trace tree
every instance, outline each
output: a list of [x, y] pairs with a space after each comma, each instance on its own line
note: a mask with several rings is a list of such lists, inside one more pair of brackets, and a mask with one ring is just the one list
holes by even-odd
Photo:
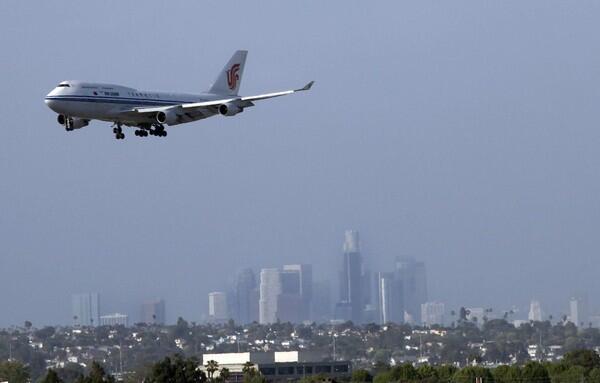
[[502, 365], [492, 370], [492, 374], [496, 383], [513, 383], [521, 381], [521, 369], [517, 366]]
[[219, 375], [220, 380], [224, 381], [225, 383], [231, 376], [231, 374], [228, 368], [224, 367], [222, 368], [221, 369]]
[[218, 364], [217, 362], [213, 360], [209, 360], [206, 364], [205, 367], [208, 375], [208, 379], [211, 380], [213, 380], [214, 374], [217, 370], [218, 372]]
[[97, 362], [93, 360], [88, 376], [84, 378], [84, 383], [114, 383], [115, 381], [113, 376], [107, 374], [102, 366]]
[[587, 380], [590, 383], [600, 383], [600, 368], [593, 368], [589, 373]]
[[81, 365], [73, 363], [68, 363], [62, 368], [55, 370], [61, 381], [68, 383], [73, 383], [79, 378], [83, 377], [84, 371], [83, 367]]
[[144, 380], [147, 383], [206, 383], [206, 375], [198, 368], [199, 364], [198, 360], [193, 357], [185, 359], [180, 355], [176, 354], [173, 358], [167, 357], [159, 362], [154, 364], [150, 372]]
[[371, 382], [373, 381], [373, 377], [371, 375], [367, 370], [363, 369], [357, 369], [352, 372], [351, 381], [352, 382], [358, 383]]
[[523, 383], [550, 383], [550, 377], [548, 371], [544, 365], [540, 363], [536, 362], [529, 362], [521, 369], [521, 378]]
[[55, 370], [51, 369], [49, 369], [46, 375], [40, 382], [41, 383], [63, 383], [63, 382], [60, 378]]
[[458, 369], [458, 368], [452, 365], [441, 365], [436, 368], [437, 372], [438, 379], [442, 382], [449, 382]]
[[494, 378], [489, 369], [483, 367], [475, 366], [468, 366], [457, 371], [452, 378], [452, 382], [457, 383], [474, 383], [477, 378], [482, 378], [484, 383], [489, 383], [494, 382]]
[[437, 369], [431, 365], [427, 364], [423, 364], [417, 368], [417, 373], [419, 377], [419, 381], [422, 383], [434, 383], [439, 381], [439, 378]]
[[29, 371], [27, 367], [22, 364], [18, 362], [8, 361], [0, 362], [0, 381], [7, 381], [11, 383], [26, 383], [29, 381], [30, 377]]
[[256, 373], [256, 370], [253, 363], [249, 361], [243, 364], [242, 373], [245, 375], [252, 375]]
[[569, 366], [580, 366], [584, 368], [587, 375], [593, 368], [600, 368], [600, 356], [593, 350], [579, 349], [569, 352], [564, 355], [563, 362]]

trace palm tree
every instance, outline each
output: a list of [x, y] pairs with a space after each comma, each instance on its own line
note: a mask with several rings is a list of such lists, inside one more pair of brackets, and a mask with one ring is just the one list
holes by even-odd
[[215, 372], [218, 371], [218, 364], [217, 362], [213, 360], [209, 360], [205, 366], [206, 370], [208, 374], [208, 378], [212, 381]]
[[222, 368], [221, 368], [219, 377], [221, 378], [223, 382], [227, 382], [228, 380], [231, 376], [231, 374], [228, 368], [224, 367]]
[[249, 375], [253, 375], [256, 371], [252, 362], [248, 361], [249, 362], [244, 363], [242, 371], [245, 376]]

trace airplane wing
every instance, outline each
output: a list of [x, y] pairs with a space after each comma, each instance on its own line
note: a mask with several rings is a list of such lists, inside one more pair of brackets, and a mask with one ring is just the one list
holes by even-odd
[[173, 105], [160, 107], [145, 107], [132, 109], [133, 112], [142, 113], [155, 113], [172, 109], [173, 108], [180, 108], [184, 110], [212, 110], [222, 104], [234, 103], [242, 108], [252, 106], [254, 105], [252, 101], [255, 101], [287, 95], [294, 93], [311, 89], [314, 82], [313, 80], [303, 87], [298, 89], [284, 91], [252, 96], [227, 98], [203, 102], [191, 103], [185, 103], [177, 105]]
[[265, 94], [253, 96], [242, 97], [241, 100], [244, 101], [255, 101], [282, 96], [298, 92], [310, 90], [314, 83], [314, 81], [311, 81], [303, 87], [298, 89], [279, 92]]

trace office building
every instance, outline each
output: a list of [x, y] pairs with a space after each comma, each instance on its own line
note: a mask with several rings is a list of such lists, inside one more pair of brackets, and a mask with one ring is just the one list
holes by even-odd
[[[211, 360], [215, 361], [222, 368], [227, 368], [229, 375], [228, 382], [240, 383], [244, 381], [244, 366], [249, 362], [262, 376], [268, 382], [297, 381], [315, 375], [324, 375], [331, 379], [347, 380], [352, 374], [352, 364], [348, 361], [331, 361], [329, 357], [316, 352], [306, 351], [289, 351], [277, 352], [257, 352], [210, 354], [203, 354], [204, 365]], [[199, 365], [200, 370], [207, 372], [205, 366]], [[215, 379], [219, 377], [219, 370], [214, 375]]]
[[[283, 265], [283, 273], [298, 273], [298, 289], [297, 293], [301, 296], [301, 302], [299, 316], [299, 321], [309, 320], [312, 316], [311, 312], [312, 308], [313, 290], [313, 279], [312, 266], [305, 264], [295, 264], [291, 265]], [[284, 294], [285, 292], [285, 286], [284, 288]]]
[[209, 304], [209, 315], [210, 321], [217, 323], [221, 323], [225, 322], [229, 319], [227, 298], [227, 294], [224, 292], [212, 292], [208, 294]]
[[377, 310], [380, 324], [393, 323], [404, 323], [404, 312], [402, 286], [395, 273], [379, 272], [381, 273], [377, 273], [377, 285], [378, 291], [377, 302]]
[[281, 291], [277, 299], [277, 319], [282, 322], [301, 323], [303, 319], [302, 317], [303, 311], [303, 302], [301, 294], [301, 275], [299, 271], [293, 270], [285, 270], [280, 271]]
[[445, 305], [443, 303], [435, 302], [426, 302], [421, 305], [421, 318], [423, 325], [429, 326], [433, 325], [437, 325], [444, 326]]
[[237, 276], [234, 289], [233, 316], [236, 323], [242, 324], [246, 324], [258, 321], [259, 293], [255, 275], [252, 269], [243, 269]]
[[119, 313], [112, 313], [114, 314], [109, 314], [100, 316], [99, 322], [101, 326], [128, 326], [128, 315], [123, 314]]
[[312, 311], [311, 319], [317, 323], [324, 323], [330, 321], [332, 318], [332, 300], [331, 281], [327, 280], [315, 282], [313, 286]]
[[396, 276], [402, 284], [404, 311], [405, 310], [405, 317], [411, 318], [416, 323], [420, 323], [421, 304], [428, 302], [427, 289], [426, 270], [424, 262], [416, 262], [413, 258], [396, 258]]
[[161, 299], [152, 301], [146, 302], [142, 304], [140, 322], [148, 324], [163, 325], [166, 323], [166, 316], [165, 301]]
[[[336, 307], [336, 319], [350, 320], [357, 324], [362, 323], [362, 313], [364, 306], [364, 295], [362, 287], [362, 261], [361, 257], [359, 235], [357, 231], [348, 229], [345, 233], [345, 239], [343, 247], [342, 269], [340, 275], [340, 300]], [[345, 315], [345, 318], [337, 317], [339, 315]]]
[[76, 326], [96, 326], [99, 324], [100, 302], [98, 293], [85, 293], [81, 294], [76, 294], [72, 296], [72, 312], [73, 324]]
[[570, 311], [569, 319], [572, 323], [579, 327], [587, 326], [588, 320], [589, 320], [587, 312], [587, 300], [585, 296], [575, 296], [570, 299], [569, 306], [569, 313]]
[[259, 311], [259, 322], [262, 324], [276, 323], [278, 319], [278, 307], [277, 307], [279, 296], [282, 292], [281, 274], [279, 270], [275, 268], [270, 268], [266, 269], [262, 269], [260, 275], [260, 288]]
[[541, 308], [540, 302], [536, 300], [532, 300], [530, 303], [530, 307], [528, 315], [528, 320], [531, 321], [541, 321], [543, 320], [543, 316]]

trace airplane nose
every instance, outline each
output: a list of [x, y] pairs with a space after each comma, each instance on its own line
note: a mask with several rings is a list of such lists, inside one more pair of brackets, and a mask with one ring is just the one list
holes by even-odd
[[58, 101], [47, 98], [44, 101], [47, 106], [48, 107], [52, 110], [56, 112], [57, 104], [57, 102]]

